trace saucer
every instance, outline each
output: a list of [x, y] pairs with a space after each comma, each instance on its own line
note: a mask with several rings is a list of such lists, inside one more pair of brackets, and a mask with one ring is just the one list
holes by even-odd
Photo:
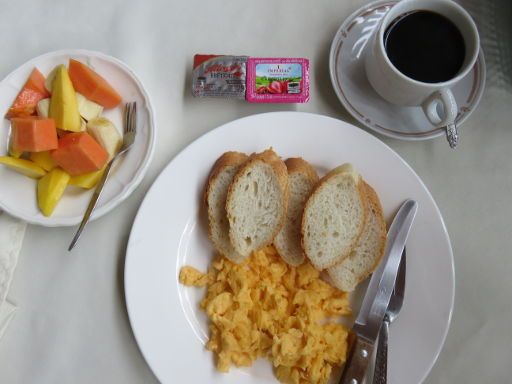
[[[360, 8], [346, 19], [337, 32], [331, 45], [329, 65], [332, 84], [339, 99], [348, 112], [363, 125], [386, 136], [404, 140], [423, 140], [445, 135], [445, 129], [432, 126], [425, 116], [421, 107], [398, 106], [390, 103], [378, 95], [367, 79], [365, 71], [364, 60], [366, 49], [372, 35], [377, 29], [382, 18], [398, 1], [377, 0]], [[485, 63], [482, 49], [472, 70], [451, 89], [455, 97], [458, 107], [458, 113], [456, 123], [458, 127], [469, 117], [479, 103], [484, 90], [485, 82]]]

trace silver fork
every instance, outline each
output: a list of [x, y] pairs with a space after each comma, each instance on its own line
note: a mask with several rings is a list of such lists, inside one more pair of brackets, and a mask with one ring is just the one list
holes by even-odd
[[97, 185], [78, 229], [74, 237], [69, 246], [68, 251], [71, 251], [76, 244], [92, 213], [100, 196], [114, 161], [130, 149], [135, 139], [136, 131], [137, 111], [135, 102], [125, 103], [124, 118], [124, 130], [122, 146], [119, 151], [108, 163], [102, 176]]
[[387, 384], [387, 360], [389, 329], [390, 324], [396, 319], [401, 309], [404, 297], [405, 289], [406, 267], [406, 251], [405, 247], [401, 257], [399, 269], [395, 283], [394, 289], [380, 330], [373, 379], [373, 384]]

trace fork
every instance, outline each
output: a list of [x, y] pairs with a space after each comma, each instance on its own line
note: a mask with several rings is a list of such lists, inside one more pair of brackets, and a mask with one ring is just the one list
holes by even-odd
[[100, 196], [113, 164], [119, 157], [130, 149], [135, 139], [136, 132], [137, 110], [135, 102], [125, 103], [124, 118], [124, 132], [122, 145], [120, 149], [107, 164], [103, 174], [97, 185], [78, 229], [68, 248], [68, 252], [72, 250], [80, 237], [82, 232], [87, 224], [92, 213]]
[[397, 317], [401, 309], [404, 297], [405, 289], [406, 265], [406, 252], [405, 247], [401, 257], [400, 264], [393, 291], [380, 331], [379, 335], [373, 379], [373, 384], [387, 384], [387, 369], [389, 326]]

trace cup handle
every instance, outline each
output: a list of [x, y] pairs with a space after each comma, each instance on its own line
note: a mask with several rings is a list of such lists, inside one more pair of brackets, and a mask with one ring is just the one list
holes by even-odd
[[[457, 103], [450, 89], [445, 88], [434, 92], [422, 103], [423, 110], [427, 118], [431, 123], [433, 125], [437, 127], [442, 127], [454, 123], [457, 115]], [[440, 102], [443, 106], [443, 113], [440, 114], [437, 107]]]

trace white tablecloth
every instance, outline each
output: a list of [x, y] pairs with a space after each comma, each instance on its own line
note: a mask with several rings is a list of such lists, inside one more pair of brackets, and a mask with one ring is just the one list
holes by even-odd
[[[49, 51], [65, 48], [84, 48], [102, 51], [122, 59], [135, 70], [147, 88], [155, 105], [158, 134], [154, 159], [141, 186], [125, 203], [87, 228], [76, 250], [70, 254], [66, 250], [75, 228], [57, 229], [29, 226], [8, 298], [18, 306], [17, 314], [0, 343], [0, 383], [152, 383], [156, 381], [138, 349], [131, 331], [124, 302], [123, 273], [125, 250], [132, 221], [144, 194], [163, 167], [182, 149], [196, 138], [221, 124], [246, 115], [277, 110], [298, 110], [324, 114], [355, 123], [338, 102], [331, 86], [328, 73], [328, 55], [331, 39], [344, 18], [365, 2], [360, 0], [218, 1], [150, 1], [120, 0], [54, 1], [21, 0], [0, 2], [0, 76], [4, 76], [28, 59]], [[444, 348], [426, 383], [510, 383], [512, 352], [511, 260], [512, 238], [510, 233], [512, 174], [512, 95], [489, 87], [478, 109], [462, 128], [460, 148], [451, 151], [444, 139], [416, 143], [382, 139], [406, 159], [429, 187], [443, 214], [454, 247], [456, 274], [456, 299], [452, 325]], [[229, 100], [195, 100], [190, 95], [190, 69], [194, 53], [228, 53], [270, 56], [309, 57], [312, 65], [311, 101], [304, 105], [254, 105]]]

